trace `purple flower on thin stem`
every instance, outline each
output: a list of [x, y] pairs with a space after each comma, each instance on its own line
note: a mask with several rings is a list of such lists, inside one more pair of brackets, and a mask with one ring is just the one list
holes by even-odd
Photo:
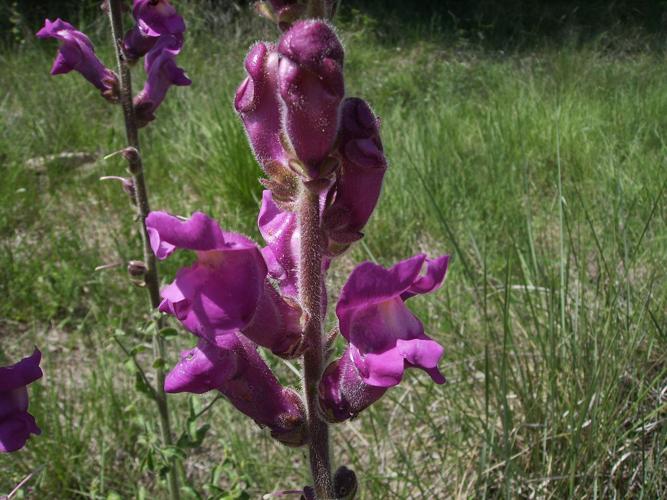
[[175, 280], [160, 292], [163, 300], [159, 307], [161, 311], [175, 316], [189, 331], [214, 343], [218, 337], [239, 332], [278, 355], [291, 357], [298, 353], [301, 344], [300, 309], [295, 302], [280, 296], [267, 281], [267, 267], [259, 248], [254, 242], [240, 234], [222, 231], [218, 224], [203, 213], [197, 212], [188, 220], [184, 221], [163, 212], [151, 212], [146, 220], [151, 246], [158, 259], [165, 259], [178, 248], [193, 250], [198, 254], [196, 263], [177, 272]]
[[338, 142], [338, 150], [342, 163], [334, 189], [334, 199], [332, 205], [327, 208], [323, 216], [323, 225], [329, 241], [329, 252], [334, 255], [341, 253], [351, 243], [364, 236], [361, 232], [371, 215], [379, 198], [383, 179], [387, 166], [379, 133], [379, 122], [366, 102], [358, 98], [348, 98], [343, 102]]
[[93, 45], [87, 36], [68, 23], [58, 18], [54, 22], [46, 18], [44, 27], [35, 34], [41, 39], [54, 38], [59, 41], [59, 49], [51, 70], [52, 75], [64, 74], [74, 70], [78, 72], [87, 80], [100, 90], [103, 96], [111, 101], [117, 100], [117, 91], [118, 81], [116, 75], [99, 60], [95, 53]]
[[284, 104], [283, 115], [283, 123], [284, 129], [297, 157], [304, 166], [308, 177], [316, 178], [321, 174], [320, 169], [322, 163], [329, 155], [334, 144], [338, 130], [340, 104], [345, 92], [344, 86], [343, 69], [344, 50], [332, 27], [324, 21], [309, 20], [296, 22], [281, 38], [277, 49], [281, 57], [278, 75], [278, 90]]
[[155, 112], [164, 99], [168, 90], [171, 85], [187, 86], [192, 83], [183, 69], [176, 65], [175, 58], [180, 51], [180, 45], [177, 39], [170, 35], [161, 37], [152, 49], [147, 54], [144, 66], [147, 74], [147, 78], [144, 87], [134, 99], [135, 113], [140, 126], [144, 126], [155, 118]]
[[179, 15], [174, 7], [167, 0], [135, 0], [134, 4], [133, 13], [136, 23], [134, 27], [126, 33], [123, 43], [126, 57], [131, 60], [136, 60], [145, 55], [155, 44], [161, 35], [171, 35], [176, 39], [180, 49], [183, 42], [183, 34], [186, 28], [183, 18]]
[[[390, 269], [368, 262], [362, 263], [353, 271], [343, 289], [336, 309], [341, 333], [349, 344], [343, 356], [327, 368], [320, 384], [320, 404], [328, 418], [336, 422], [355, 415], [381, 397], [385, 390], [400, 383], [405, 369], [415, 367], [426, 371], [437, 384], [446, 382], [438, 368], [438, 363], [444, 352], [443, 347], [425, 334], [423, 325], [404, 304], [406, 300], [416, 295], [428, 293], [437, 289], [443, 281], [447, 270], [448, 255], [429, 260], [425, 255], [421, 254], [400, 262]], [[420, 274], [426, 264], [425, 274]]]
[[306, 441], [305, 410], [300, 398], [295, 392], [282, 386], [257, 352], [253, 343], [242, 335], [232, 334], [216, 338], [214, 343], [202, 339], [195, 348], [182, 352], [180, 361], [167, 376], [164, 389], [169, 393], [188, 392], [199, 394], [217, 389], [240, 411], [254, 420], [258, 425], [268, 427], [273, 437], [289, 446], [302, 446]]
[[27, 385], [42, 377], [43, 373], [39, 365], [41, 358], [40, 350], [35, 349], [32, 355], [23, 359], [14, 365], [4, 367], [0, 367], [0, 452], [11, 452], [22, 448], [31, 434], [40, 434], [41, 432], [33, 417], [28, 411], [28, 396]]

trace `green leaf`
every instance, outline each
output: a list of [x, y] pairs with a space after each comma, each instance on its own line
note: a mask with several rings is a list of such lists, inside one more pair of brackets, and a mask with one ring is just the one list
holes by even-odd
[[164, 339], [168, 338], [175, 337], [179, 334], [178, 330], [172, 327], [167, 327], [160, 330], [160, 334]]
[[154, 369], [162, 369], [166, 367], [166, 361], [162, 358], [156, 358], [153, 363], [152, 366]]
[[140, 373], [137, 370], [135, 373], [135, 389], [139, 392], [144, 394], [152, 398], [154, 394], [152, 388], [146, 382]]

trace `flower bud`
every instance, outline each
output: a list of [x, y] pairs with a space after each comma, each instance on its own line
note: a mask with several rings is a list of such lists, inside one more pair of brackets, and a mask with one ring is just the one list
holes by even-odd
[[344, 95], [343, 63], [344, 50], [332, 27], [323, 21], [310, 20], [296, 22], [281, 38], [278, 47], [281, 58], [278, 73], [278, 90], [284, 104], [283, 122], [286, 135], [297, 157], [307, 168], [310, 178], [316, 178], [320, 176], [319, 166], [329, 155], [336, 139], [339, 120], [339, 107]]
[[331, 206], [326, 209], [323, 215], [323, 225], [329, 241], [329, 251], [333, 256], [342, 253], [351, 243], [364, 236], [361, 232], [371, 215], [379, 198], [383, 179], [387, 166], [380, 138], [378, 121], [366, 102], [358, 98], [348, 98], [343, 102], [338, 144], [338, 150], [342, 163], [336, 182], [334, 200]]
[[242, 83], [237, 90], [234, 103], [235, 108], [243, 122], [249, 141], [258, 162], [265, 170], [270, 169], [272, 165], [287, 165], [288, 157], [281, 139], [281, 109], [276, 87], [279, 58], [272, 45], [260, 42], [251, 48], [245, 60], [245, 66], [248, 76]]
[[118, 176], [104, 176], [99, 179], [102, 180], [116, 180], [120, 182], [123, 190], [129, 196], [132, 203], [134, 204], [136, 203], [135, 196], [135, 188], [133, 179], [129, 178], [126, 178]]
[[377, 387], [367, 384], [360, 375], [353, 361], [348, 347], [341, 358], [333, 362], [326, 368], [319, 385], [319, 400], [320, 408], [326, 420], [332, 423], [342, 422], [352, 418], [383, 396], [387, 389], [383, 387]]
[[135, 277], [139, 277], [144, 276], [147, 272], [147, 268], [146, 264], [142, 261], [134, 260], [128, 261], [128, 272], [131, 276]]
[[355, 497], [358, 487], [358, 481], [355, 472], [345, 466], [341, 466], [336, 471], [334, 475], [334, 492], [337, 500], [351, 500]]

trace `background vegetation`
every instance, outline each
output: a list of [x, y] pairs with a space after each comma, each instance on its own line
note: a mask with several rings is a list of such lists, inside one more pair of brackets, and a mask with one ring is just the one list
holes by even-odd
[[[663, 3], [556, 2], [552, 10], [529, 8], [527, 2], [478, 2], [479, 17], [455, 13], [475, 11], [462, 1], [403, 8], [403, 2], [346, 2], [337, 24], [347, 49], [347, 93], [368, 99], [382, 118], [383, 137], [390, 165], [382, 199], [363, 242], [333, 266], [330, 290], [336, 290], [357, 262], [368, 259], [389, 265], [418, 251], [455, 256], [444, 289], [412, 304], [447, 351], [443, 369], [450, 382], [438, 388], [417, 372], [356, 420], [333, 428], [337, 463], [350, 464], [360, 475], [362, 498], [535, 497], [541, 498], [658, 497], [667, 495], [667, 230], [666, 175], [667, 103], [664, 40], [657, 30]], [[160, 498], [164, 491], [159, 472], [167, 450], [159, 449], [151, 402], [136, 390], [134, 369], [117, 342], [143, 362], [149, 359], [143, 291], [130, 285], [122, 263], [140, 255], [126, 198], [117, 186], [98, 182], [98, 176], [124, 173], [120, 158], [100, 159], [123, 145], [120, 111], [106, 104], [79, 75], [49, 77], [55, 45], [31, 39], [42, 18], [20, 4], [0, 58], [0, 297], [0, 365], [17, 359], [37, 345], [43, 350], [45, 378], [31, 387], [31, 408], [44, 432], [19, 453], [0, 456], [0, 492], [6, 493], [31, 470], [42, 469], [32, 484], [34, 498]], [[255, 222], [261, 192], [257, 168], [231, 104], [246, 49], [256, 39], [275, 39], [275, 29], [232, 2], [176, 2], [188, 20], [189, 36], [179, 62], [194, 80], [191, 88], [174, 89], [142, 137], [153, 207], [185, 215], [200, 209], [220, 219], [225, 228], [259, 236]], [[202, 498], [256, 498], [276, 489], [301, 487], [307, 480], [304, 453], [278, 447], [261, 430], [212, 395], [170, 397], [179, 435], [191, 447], [183, 471]], [[68, 19], [91, 35], [103, 60], [112, 63], [106, 19], [78, 1]], [[194, 339], [181, 331], [169, 341], [170, 365]], [[161, 268], [166, 282], [189, 257], [181, 255]], [[285, 382], [297, 382], [288, 365], [271, 360]], [[115, 262], [121, 267], [96, 273], [94, 267]], [[76, 157], [48, 159], [63, 152], [86, 153]], [[66, 14], [44, 1], [50, 16]]]

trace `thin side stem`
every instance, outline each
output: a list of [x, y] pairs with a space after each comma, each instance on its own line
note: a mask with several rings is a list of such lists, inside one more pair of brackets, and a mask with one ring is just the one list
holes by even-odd
[[322, 273], [322, 248], [319, 207], [319, 196], [303, 186], [300, 198], [298, 217], [301, 236], [299, 271], [299, 290], [301, 303], [306, 313], [306, 321], [304, 331], [307, 348], [304, 354], [304, 385], [306, 400], [309, 435], [309, 455], [314, 487], [317, 499], [329, 499], [334, 498], [329, 452], [328, 424], [319, 418], [318, 405], [318, 385], [323, 370], [324, 342], [322, 331], [322, 320], [324, 313], [322, 305], [323, 278]]
[[[113, 42], [117, 60], [120, 89], [120, 100], [123, 110], [128, 147], [125, 154], [134, 183], [138, 222], [143, 246], [143, 255], [147, 268], [144, 278], [153, 312], [159, 306], [160, 300], [157, 262], [151, 248], [145, 222], [150, 210], [141, 157], [138, 130], [132, 99], [132, 90], [130, 70], [121, 47], [123, 28], [121, 0], [109, 0], [109, 12]], [[155, 401], [159, 410], [161, 437], [164, 446], [171, 446], [173, 443], [168, 406], [164, 389], [165, 371], [159, 363], [156, 373]], [[162, 361], [165, 357], [164, 340], [160, 334], [162, 319], [156, 318], [156, 330], [153, 337], [154, 356]], [[175, 500], [180, 499], [177, 473], [173, 459], [168, 476], [170, 499]]]

